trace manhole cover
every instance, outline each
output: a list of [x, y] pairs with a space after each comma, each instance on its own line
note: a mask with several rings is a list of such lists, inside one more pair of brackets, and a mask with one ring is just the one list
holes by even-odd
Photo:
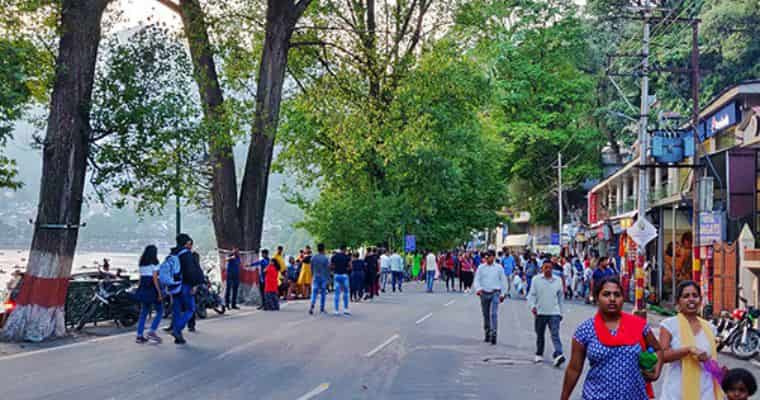
[[486, 358], [483, 361], [488, 364], [497, 365], [509, 366], [518, 365], [524, 365], [533, 364], [530, 360], [515, 358], [507, 357], [492, 357]]

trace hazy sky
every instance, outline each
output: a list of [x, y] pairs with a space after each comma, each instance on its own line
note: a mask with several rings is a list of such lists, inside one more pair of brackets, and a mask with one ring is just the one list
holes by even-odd
[[173, 24], [179, 24], [180, 20], [175, 14], [164, 6], [160, 4], [155, 0], [119, 0], [115, 5], [116, 9], [124, 10], [124, 14], [126, 21], [122, 24], [124, 28], [134, 26], [146, 22], [151, 18], [151, 22], [156, 19]]

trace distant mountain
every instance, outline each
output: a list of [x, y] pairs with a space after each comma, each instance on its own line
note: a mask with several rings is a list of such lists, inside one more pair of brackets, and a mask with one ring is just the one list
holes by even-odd
[[[81, 231], [78, 248], [83, 250], [106, 251], [140, 251], [147, 243], [170, 243], [174, 237], [175, 227], [175, 208], [167, 208], [163, 215], [140, 217], [133, 210], [109, 208], [99, 203], [88, 184], [85, 195], [87, 200], [82, 213], [82, 220], [88, 224]], [[40, 151], [32, 148], [34, 127], [25, 123], [18, 123], [14, 132], [14, 138], [6, 145], [6, 153], [18, 162], [19, 178], [25, 185], [18, 191], [0, 189], [0, 231], [4, 232], [0, 237], [0, 248], [26, 248], [30, 246], [33, 230], [29, 220], [35, 218], [39, 191], [42, 163]], [[296, 184], [290, 177], [274, 173], [270, 178], [269, 191], [265, 219], [263, 246], [271, 248], [279, 244], [285, 245], [288, 253], [292, 254], [311, 240], [305, 231], [293, 229], [293, 225], [303, 218], [301, 210], [285, 201], [280, 190], [281, 186]], [[215, 245], [210, 217], [205, 211], [183, 210], [182, 224], [183, 230], [191, 234], [202, 249], [213, 249]], [[241, 171], [248, 143], [242, 143], [235, 147], [236, 158]]]

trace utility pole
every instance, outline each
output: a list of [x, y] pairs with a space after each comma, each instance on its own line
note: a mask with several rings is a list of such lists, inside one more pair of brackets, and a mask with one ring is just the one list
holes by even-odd
[[[643, 9], [643, 17], [644, 25], [643, 30], [642, 51], [641, 102], [638, 140], [639, 144], [639, 165], [638, 219], [646, 219], [649, 183], [648, 169], [646, 168], [648, 155], [648, 125], [649, 103], [649, 80], [650, 20], [651, 12], [649, 0], [646, 0]], [[646, 245], [637, 246], [638, 253], [636, 258], [634, 278], [635, 282], [635, 300], [634, 313], [645, 316], [646, 310], [644, 303], [644, 273], [643, 269], [646, 256]]]
[[562, 156], [560, 151], [558, 154], [558, 193], [559, 227], [559, 241], [560, 249], [562, 249], [563, 227], [563, 196], [562, 173], [563, 166], [562, 163]]
[[698, 43], [699, 23], [698, 19], [691, 22], [692, 28], [691, 77], [692, 115], [694, 134], [694, 162], [695, 168], [692, 175], [693, 181], [693, 242], [692, 269], [693, 279], [701, 285], [700, 242], [699, 178], [700, 170], [698, 166], [700, 163], [700, 148], [702, 146], [697, 129], [699, 122], [699, 81], [700, 77], [699, 60], [699, 45]]

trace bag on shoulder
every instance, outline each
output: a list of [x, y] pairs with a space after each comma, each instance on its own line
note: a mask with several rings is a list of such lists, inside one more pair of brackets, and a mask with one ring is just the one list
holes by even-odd
[[169, 294], [176, 294], [180, 292], [182, 279], [181, 270], [181, 265], [179, 257], [188, 250], [184, 249], [173, 255], [170, 254], [159, 267], [159, 281], [162, 286], [166, 287]]

